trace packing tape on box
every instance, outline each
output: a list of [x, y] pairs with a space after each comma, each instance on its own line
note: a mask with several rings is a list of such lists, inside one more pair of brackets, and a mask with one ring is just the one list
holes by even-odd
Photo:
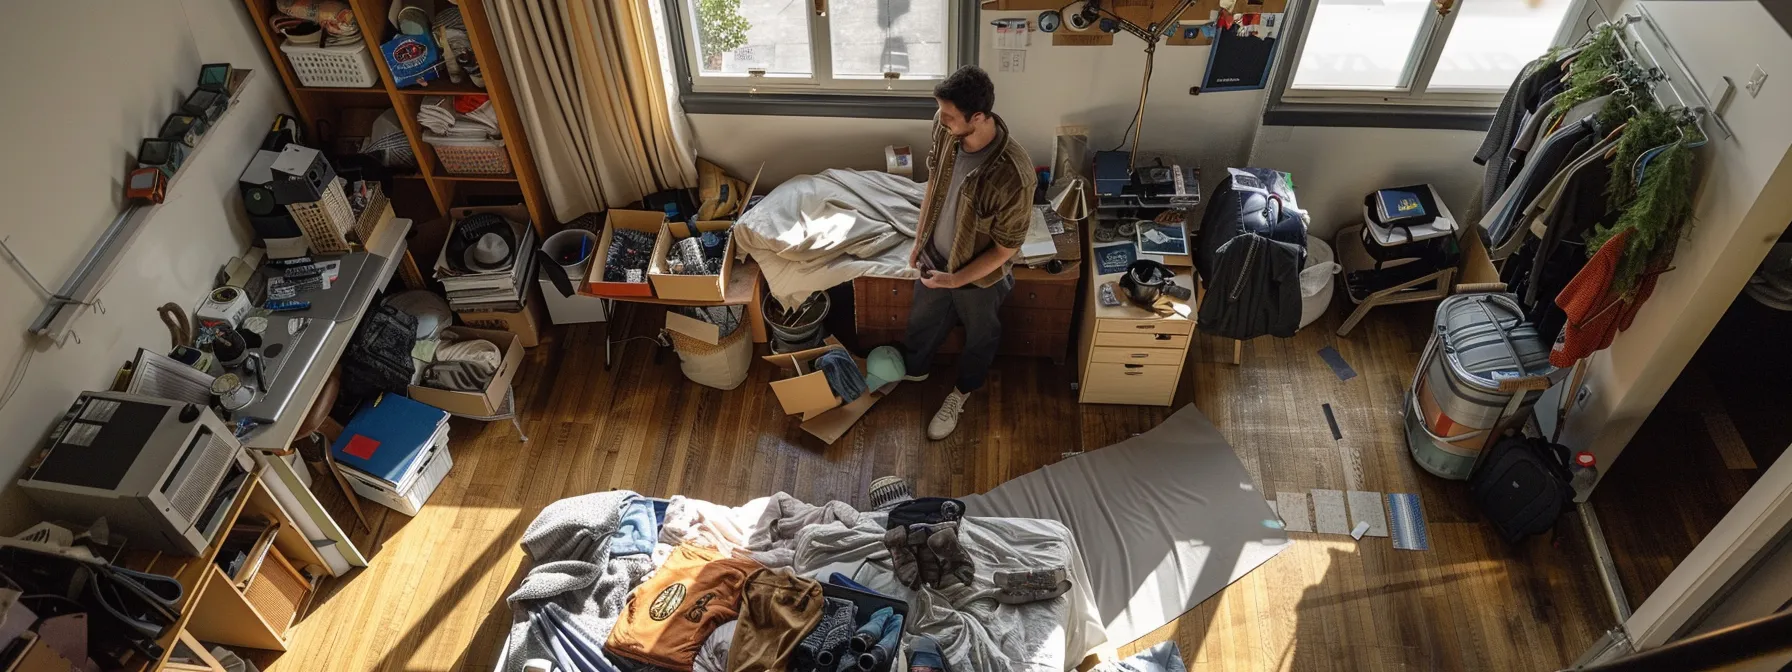
[[885, 147], [886, 172], [905, 177], [913, 178], [913, 154], [908, 146], [892, 146]]

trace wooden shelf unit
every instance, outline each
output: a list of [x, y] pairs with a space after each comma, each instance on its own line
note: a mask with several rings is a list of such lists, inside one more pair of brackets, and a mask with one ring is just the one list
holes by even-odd
[[[419, 163], [419, 173], [398, 178], [423, 182], [428, 198], [410, 200], [393, 198], [396, 215], [418, 222], [440, 222], [450, 208], [464, 205], [467, 194], [460, 186], [470, 182], [510, 184], [528, 210], [539, 235], [544, 236], [560, 228], [542, 189], [529, 144], [483, 4], [479, 2], [464, 2], [459, 5], [472, 47], [481, 67], [486, 88], [482, 89], [469, 82], [455, 83], [443, 78], [425, 86], [398, 88], [378, 46], [396, 34], [385, 19], [392, 0], [346, 0], [360, 24], [381, 82], [376, 86], [363, 89], [336, 87], [308, 87], [300, 84], [285, 54], [279, 48], [284, 38], [272, 30], [268, 19], [275, 14], [274, 0], [244, 0], [310, 138], [321, 137], [320, 128], [330, 129], [341, 109], [351, 107], [392, 107]], [[425, 130], [415, 118], [423, 96], [478, 94], [490, 95], [514, 171], [504, 175], [455, 175], [443, 170], [431, 146], [422, 140]], [[433, 258], [435, 250], [420, 250], [416, 254]], [[478, 190], [477, 195], [488, 195], [491, 190]]]

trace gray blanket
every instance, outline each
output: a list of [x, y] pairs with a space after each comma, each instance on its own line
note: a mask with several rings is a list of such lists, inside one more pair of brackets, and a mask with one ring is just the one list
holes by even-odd
[[611, 491], [563, 499], [548, 505], [524, 532], [521, 547], [535, 563], [507, 601], [513, 610], [513, 625], [497, 670], [518, 672], [530, 658], [556, 661], [556, 669], [572, 672], [615, 670], [599, 650], [625, 607], [629, 592], [653, 570], [650, 553], [612, 554], [612, 546], [623, 544], [618, 537], [636, 537], [651, 530], [624, 529], [641, 521], [624, 521], [624, 509], [641, 498], [629, 491]]
[[735, 245], [758, 262], [774, 299], [792, 306], [811, 294], [862, 276], [919, 277], [907, 262], [913, 247], [925, 185], [903, 177], [881, 172], [831, 169], [818, 174], [795, 177], [778, 186], [739, 219], [734, 233]]

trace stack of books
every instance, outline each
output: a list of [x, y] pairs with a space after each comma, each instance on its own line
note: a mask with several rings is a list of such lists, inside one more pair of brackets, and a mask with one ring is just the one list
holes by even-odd
[[392, 393], [385, 393], [380, 398], [358, 410], [331, 449], [333, 459], [356, 493], [409, 516], [415, 516], [453, 465], [447, 443], [449, 431], [447, 412]]
[[502, 267], [482, 272], [463, 272], [446, 263], [445, 258], [436, 265], [435, 276], [443, 285], [450, 308], [458, 312], [517, 312], [522, 310], [529, 286], [534, 282], [536, 241], [533, 227], [526, 224], [514, 226], [516, 245], [510, 260]]

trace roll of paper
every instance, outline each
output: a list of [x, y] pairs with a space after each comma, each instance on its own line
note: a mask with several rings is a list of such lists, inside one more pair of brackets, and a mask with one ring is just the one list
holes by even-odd
[[913, 154], [908, 146], [892, 146], [885, 147], [886, 165], [886, 172], [905, 177], [913, 177]]

